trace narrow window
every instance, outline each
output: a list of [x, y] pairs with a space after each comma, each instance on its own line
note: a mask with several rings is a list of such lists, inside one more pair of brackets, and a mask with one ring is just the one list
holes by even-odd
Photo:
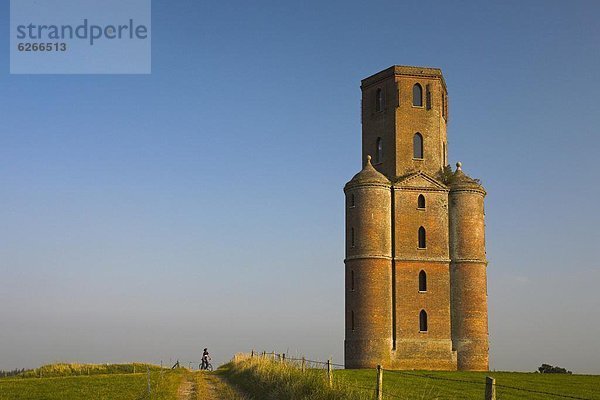
[[430, 85], [426, 85], [426, 107], [429, 111], [432, 107], [432, 94], [430, 89]]
[[376, 143], [376, 154], [375, 161], [376, 163], [380, 163], [383, 162], [383, 148], [382, 141], [381, 137], [378, 137]]
[[352, 208], [356, 207], [355, 206], [355, 195], [353, 194], [351, 194], [350, 197], [349, 207]]
[[421, 310], [419, 318], [420, 322], [420, 332], [427, 332], [428, 330], [427, 313], [424, 311], [426, 310]]
[[442, 92], [442, 106], [441, 104], [442, 112], [442, 116], [445, 117], [446, 115], [446, 107], [445, 96]]
[[426, 204], [425, 201], [425, 197], [423, 195], [419, 195], [418, 200], [418, 208], [421, 209], [425, 209]]
[[351, 270], [351, 291], [354, 291], [355, 289], [355, 285], [354, 270]]
[[447, 157], [446, 152], [446, 143], [443, 143], [443, 166], [446, 166], [447, 164], [447, 162], [446, 157]]
[[422, 292], [426, 292], [427, 290], [427, 279], [426, 274], [424, 270], [421, 270], [419, 274], [419, 291]]
[[351, 330], [354, 331], [355, 329], [355, 324], [354, 311], [351, 311]]
[[419, 248], [424, 249], [426, 248], [426, 233], [425, 228], [421, 226], [418, 231], [418, 246]]
[[355, 246], [355, 237], [354, 228], [351, 228], [351, 247], [354, 248]]
[[378, 111], [378, 112], [383, 110], [383, 96], [382, 89], [377, 89], [376, 96], [376, 111]]
[[423, 93], [422, 88], [420, 84], [416, 83], [413, 87], [413, 106], [423, 107]]
[[423, 138], [421, 134], [417, 132], [414, 136], [413, 139], [413, 158], [416, 159], [423, 159]]

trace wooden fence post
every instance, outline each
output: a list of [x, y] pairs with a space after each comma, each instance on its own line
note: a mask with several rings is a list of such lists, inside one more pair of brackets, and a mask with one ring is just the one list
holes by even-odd
[[381, 366], [382, 365], [377, 365], [377, 382], [376, 386], [377, 394], [377, 400], [382, 400], [383, 398], [383, 370]]
[[305, 358], [303, 355], [301, 363], [301, 371], [304, 372], [305, 370]]
[[285, 353], [283, 353], [282, 356], [282, 363], [286, 364], [285, 363]]
[[333, 386], [333, 380], [332, 371], [331, 360], [327, 360], [327, 374], [330, 388], [331, 387]]
[[487, 376], [486, 379], [485, 400], [496, 400], [496, 396], [495, 379], [491, 377]]

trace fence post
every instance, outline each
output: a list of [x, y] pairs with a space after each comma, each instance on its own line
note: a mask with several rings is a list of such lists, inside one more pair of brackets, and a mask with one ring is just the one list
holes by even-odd
[[251, 354], [251, 358], [255, 357], [254, 356], [254, 349], [252, 349]]
[[381, 366], [382, 365], [377, 365], [377, 382], [376, 386], [377, 394], [377, 400], [382, 400], [383, 398], [383, 370]]
[[305, 358], [303, 355], [301, 365], [301, 371], [304, 372], [305, 370]]
[[[135, 375], [136, 371], [136, 367], [134, 362], [133, 367], [133, 372]], [[89, 374], [89, 368], [88, 370], [88, 376]]]
[[273, 351], [272, 355], [274, 356], [272, 357], [274, 361], [276, 357], [276, 353]]
[[333, 381], [332, 370], [331, 361], [329, 358], [327, 361], [327, 374], [330, 388], [331, 387], [333, 386]]
[[485, 400], [496, 400], [496, 396], [495, 379], [491, 377], [487, 376], [486, 379]]

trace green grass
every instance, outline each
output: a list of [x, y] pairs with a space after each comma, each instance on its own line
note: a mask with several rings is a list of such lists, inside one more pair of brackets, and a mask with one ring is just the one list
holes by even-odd
[[[0, 379], [0, 400], [90, 400], [135, 400], [150, 399], [147, 393], [147, 373], [118, 373], [119, 368], [107, 368], [108, 374], [96, 374], [73, 376], [73, 371], [63, 366], [53, 369], [56, 375], [58, 370], [63, 370], [65, 376], [40, 377], [13, 377]], [[159, 371], [155, 366], [150, 374], [151, 400], [175, 400], [178, 386], [186, 373], [184, 369]], [[50, 370], [50, 366], [46, 366]]]
[[[584, 375], [543, 374], [508, 372], [472, 372], [384, 371], [383, 380], [384, 399], [397, 399], [448, 400], [452, 399], [479, 400], [484, 399], [486, 375], [496, 378], [496, 391], [498, 400], [540, 400], [565, 399], [570, 397], [560, 397], [553, 394], [585, 399], [600, 399], [600, 376]], [[233, 384], [256, 399], [307, 399], [322, 400], [345, 399], [354, 400], [373, 399], [376, 385], [376, 370], [333, 370], [333, 388], [328, 387], [324, 370], [309, 370], [303, 373], [297, 367], [258, 357], [250, 359], [246, 356], [239, 356], [238, 360], [226, 365], [223, 374]]]
[[[509, 400], [526, 399], [530, 400], [557, 399], [566, 398], [539, 393], [535, 393], [504, 387], [504, 386], [589, 399], [600, 399], [600, 376], [582, 375], [544, 374], [507, 372], [442, 372], [408, 371], [401, 373], [390, 371], [384, 371], [383, 380], [383, 392], [406, 399], [433, 399], [444, 400], [451, 399], [480, 400], [484, 398], [485, 388], [485, 377], [490, 376], [496, 379], [496, 391], [498, 400]], [[350, 384], [375, 389], [376, 372], [372, 370], [340, 370], [334, 372], [334, 376], [345, 380]], [[390, 395], [383, 398], [395, 398]]]

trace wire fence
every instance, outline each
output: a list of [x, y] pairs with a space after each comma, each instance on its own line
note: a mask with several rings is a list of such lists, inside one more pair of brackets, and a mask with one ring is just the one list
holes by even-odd
[[[439, 381], [457, 383], [461, 385], [473, 385], [481, 389], [482, 398], [486, 400], [497, 400], [497, 390], [504, 394], [511, 392], [512, 398], [529, 398], [534, 394], [545, 398], [587, 400], [596, 400], [592, 398], [573, 395], [502, 384], [497, 384], [495, 379], [489, 376], [483, 381], [454, 378], [424, 373], [417, 373], [401, 370], [385, 370], [378, 365], [375, 386], [366, 386], [344, 379], [343, 385], [350, 388], [372, 394], [377, 400], [390, 399], [403, 399], [407, 398], [383, 388], [383, 373], [422, 379], [428, 382]], [[324, 361], [308, 359], [304, 357], [300, 358], [288, 357], [285, 353], [267, 352], [258, 353], [252, 350], [249, 357], [256, 357], [271, 358], [272, 360], [292, 365], [300, 369], [322, 369], [327, 371], [327, 376], [331, 386], [333, 382], [333, 370], [346, 368], [343, 364], [334, 363], [330, 360]], [[420, 398], [426, 398], [427, 394], [422, 393]], [[443, 398], [436, 395], [430, 395], [434, 398]], [[460, 392], [461, 388], [456, 388], [455, 392]], [[435, 386], [430, 386], [431, 393]]]

